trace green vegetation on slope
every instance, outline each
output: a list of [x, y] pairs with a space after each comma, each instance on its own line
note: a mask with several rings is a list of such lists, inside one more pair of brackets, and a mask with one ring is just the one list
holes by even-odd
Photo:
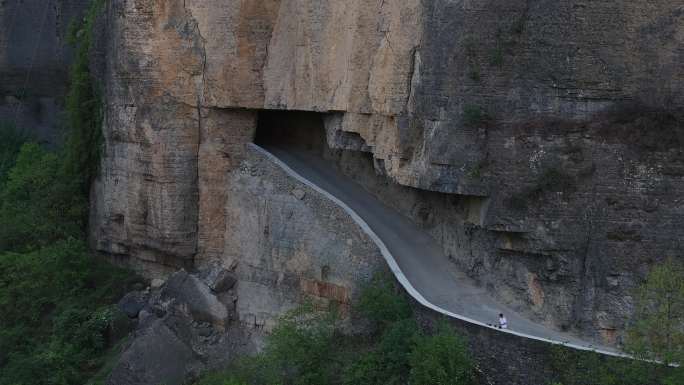
[[86, 207], [85, 197], [78, 193], [78, 187], [70, 176], [60, 172], [60, 155], [45, 150], [35, 143], [25, 143], [16, 158], [16, 163], [8, 173], [0, 193], [0, 251], [25, 251], [50, 245], [59, 240], [80, 236], [83, 225], [82, 221]]
[[6, 124], [0, 125], [0, 272], [0, 385], [83, 384], [104, 365], [108, 351], [120, 337], [128, 321], [112, 304], [127, 290], [132, 279], [129, 273], [98, 260], [89, 255], [85, 242], [85, 229], [87, 214], [87, 191], [96, 171], [100, 150], [101, 103], [88, 71], [88, 53], [91, 47], [91, 32], [94, 21], [103, 3], [97, 0], [82, 23], [73, 28], [73, 41], [76, 56], [71, 72], [71, 86], [67, 97], [68, 129], [64, 147], [55, 151], [44, 149], [18, 130]]
[[31, 252], [23, 253], [7, 252], [0, 254], [0, 268], [3, 272], [0, 280], [0, 384], [83, 384], [103, 363], [102, 358], [114, 341], [119, 313], [110, 305], [122, 295], [129, 275], [125, 272], [107, 265], [89, 256], [82, 240], [68, 239], [59, 241]]
[[646, 359], [656, 359], [668, 363], [684, 363], [684, 265], [671, 258], [662, 264], [654, 267], [649, 273], [646, 281], [639, 289], [637, 295], [637, 305], [633, 324], [628, 331], [627, 347], [633, 354]]
[[0, 181], [0, 302], [0, 384], [81, 384], [103, 364], [102, 357], [118, 336], [116, 328], [119, 313], [110, 305], [122, 295], [130, 282], [129, 273], [106, 264], [90, 256], [87, 251], [82, 230], [86, 198], [71, 176], [63, 171], [61, 156], [30, 142], [21, 144], [18, 140], [14, 147], [6, 146], [0, 156], [15, 154], [13, 165]]
[[14, 166], [17, 156], [22, 144], [28, 140], [28, 135], [20, 131], [12, 124], [0, 122], [0, 185], [6, 178], [6, 176], [10, 169]]
[[325, 312], [316, 311], [311, 307], [305, 307], [285, 315], [268, 338], [264, 352], [254, 357], [244, 358], [226, 371], [210, 374], [201, 379], [196, 385], [275, 385], [279, 384], [312, 385], [338, 384], [345, 385], [386, 385], [411, 383], [417, 385], [467, 385], [475, 383], [475, 370], [465, 340], [444, 323], [434, 334], [426, 334], [418, 326], [406, 299], [396, 293], [387, 280], [377, 279], [362, 292], [357, 309], [364, 317], [373, 323], [371, 335], [353, 336], [345, 335], [340, 332], [341, 325], [335, 311]]

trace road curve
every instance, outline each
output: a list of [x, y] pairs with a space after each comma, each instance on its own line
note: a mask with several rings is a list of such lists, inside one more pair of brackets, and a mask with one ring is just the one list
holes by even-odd
[[[564, 332], [558, 331], [527, 319], [494, 299], [466, 275], [458, 271], [453, 263], [448, 260], [435, 240], [405, 217], [382, 203], [358, 184], [335, 170], [332, 164], [315, 155], [303, 151], [269, 146], [264, 148], [250, 143], [252, 148], [265, 155], [289, 174], [330, 199], [347, 211], [379, 247], [394, 274], [407, 291], [421, 304], [448, 316], [491, 328], [497, 332], [503, 332], [583, 350], [591, 350], [608, 355], [626, 356], [611, 348], [596, 345]], [[502, 330], [487, 324], [498, 324], [498, 313], [504, 313], [508, 319], [509, 330]]]

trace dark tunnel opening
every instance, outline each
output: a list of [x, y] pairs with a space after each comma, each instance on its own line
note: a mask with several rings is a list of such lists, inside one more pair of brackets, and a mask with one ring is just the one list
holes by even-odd
[[257, 126], [254, 143], [265, 148], [273, 147], [294, 149], [307, 151], [323, 157], [326, 151], [327, 145], [323, 118], [323, 114], [314, 112], [302, 111], [293, 111], [263, 110], [258, 112]]

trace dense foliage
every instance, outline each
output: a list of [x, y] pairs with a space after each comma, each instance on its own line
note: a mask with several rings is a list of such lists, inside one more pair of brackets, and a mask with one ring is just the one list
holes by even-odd
[[7, 124], [0, 124], [0, 272], [0, 385], [61, 385], [84, 384], [103, 366], [109, 350], [120, 336], [128, 321], [112, 305], [127, 289], [133, 279], [129, 273], [109, 265], [88, 254], [84, 234], [87, 216], [88, 188], [95, 174], [100, 151], [100, 102], [88, 70], [88, 54], [91, 46], [93, 22], [103, 4], [97, 0], [81, 23], [74, 24], [72, 39], [76, 56], [71, 71], [71, 85], [66, 99], [67, 131], [63, 147], [56, 150], [48, 150], [33, 142], [19, 130]]
[[8, 252], [0, 254], [0, 268], [3, 273], [0, 279], [0, 385], [39, 384], [83, 384], [103, 363], [103, 356], [117, 334], [115, 329], [118, 313], [109, 305], [123, 294], [128, 274], [96, 260], [89, 256], [81, 240], [67, 239], [28, 253], [16, 253]]
[[59, 155], [45, 150], [35, 143], [25, 143], [16, 157], [16, 163], [7, 174], [0, 191], [0, 251], [24, 251], [50, 245], [58, 240], [80, 236], [83, 226], [82, 220], [86, 209], [85, 197], [78, 193], [78, 188], [70, 177], [61, 172]]
[[[16, 140], [14, 146], [4, 145], [0, 157], [8, 159], [13, 155], [12, 166], [0, 179], [0, 300], [0, 384], [81, 384], [102, 365], [104, 352], [115, 342], [117, 313], [110, 305], [122, 295], [130, 279], [129, 274], [95, 259], [88, 255], [82, 230], [86, 198], [68, 173], [63, 172], [62, 159], [58, 153], [47, 150], [34, 143]], [[0, 136], [17, 136], [2, 129]]]
[[304, 385], [348, 384], [361, 385], [386, 385], [411, 383], [417, 385], [467, 385], [475, 383], [474, 368], [465, 341], [448, 326], [443, 324], [436, 333], [427, 334], [418, 327], [408, 303], [404, 297], [394, 292], [394, 288], [384, 279], [377, 279], [365, 289], [356, 307], [362, 316], [372, 321], [374, 327], [370, 335], [350, 336], [340, 332], [341, 325], [335, 311], [321, 312], [307, 306], [284, 316], [268, 339], [264, 352], [255, 357], [245, 358], [224, 372], [210, 374], [200, 380], [197, 385], [274, 385], [281, 384]]
[[639, 289], [637, 295], [637, 305], [633, 324], [628, 331], [628, 349], [634, 354], [647, 359], [660, 360], [666, 363], [684, 362], [684, 265], [669, 258], [665, 263], [655, 266], [649, 273], [646, 281]]
[[2, 122], [0, 122], [0, 183], [5, 179], [8, 172], [14, 165], [18, 153], [23, 143], [28, 140], [28, 135], [17, 129], [13, 124]]

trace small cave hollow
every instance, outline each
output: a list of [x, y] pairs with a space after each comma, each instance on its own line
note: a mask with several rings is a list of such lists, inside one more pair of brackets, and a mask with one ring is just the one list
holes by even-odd
[[276, 110], [262, 110], [258, 112], [256, 134], [255, 133], [254, 143], [265, 148], [272, 147], [305, 150], [323, 156], [327, 147], [326, 136], [324, 124], [324, 114], [320, 113], [304, 111]]

